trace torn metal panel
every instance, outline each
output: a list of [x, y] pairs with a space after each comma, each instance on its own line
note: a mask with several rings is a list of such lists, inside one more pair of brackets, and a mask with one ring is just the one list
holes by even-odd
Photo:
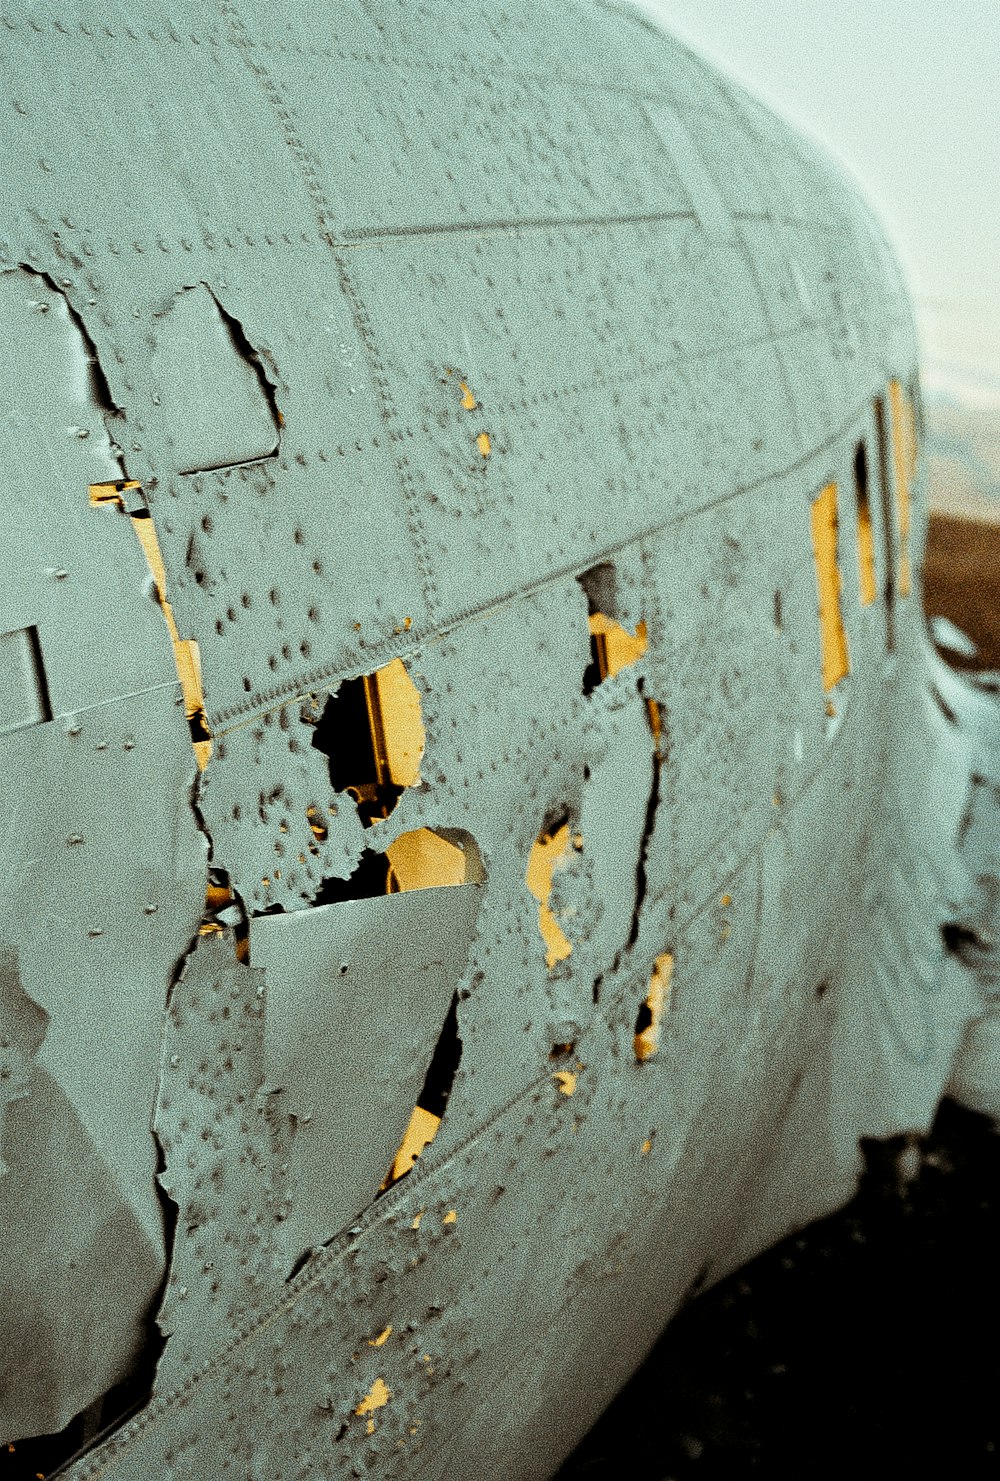
[[177, 1208], [177, 1227], [163, 1302], [157, 1320], [168, 1341], [158, 1369], [158, 1384], [172, 1385], [203, 1364], [214, 1350], [217, 1329], [239, 1330], [251, 1324], [275, 1283], [278, 1260], [275, 1233], [284, 1193], [285, 1165], [279, 1156], [282, 1127], [268, 1115], [264, 1041], [267, 1006], [264, 973], [237, 962], [229, 939], [213, 934], [200, 938], [171, 994], [164, 1034], [154, 1129], [165, 1162], [158, 1181]]
[[[7, 939], [16, 947], [26, 1002], [48, 1018], [47, 1032], [36, 1053], [29, 1097], [9, 1110], [3, 1152], [11, 1170], [1, 1199], [5, 1322], [20, 1368], [5, 1380], [4, 1433], [12, 1437], [56, 1430], [127, 1375], [144, 1345], [164, 1262], [161, 1210], [155, 1187], [156, 1153], [151, 1124], [164, 1004], [173, 967], [192, 939], [202, 907], [205, 849], [187, 800], [194, 758], [175, 716], [172, 686], [73, 718], [44, 723], [3, 737], [4, 816], [17, 826], [6, 833], [3, 866]], [[26, 1350], [37, 1352], [37, 1367], [23, 1365]]]
[[[0, 1236], [5, 1258], [0, 1269], [0, 1313], [5, 1339], [0, 1365], [0, 1424], [4, 1434], [27, 1436], [60, 1430], [104, 1388], [125, 1374], [146, 1341], [148, 1310], [161, 1276], [162, 1252], [116, 1186], [106, 1157], [96, 1148], [57, 1081], [35, 1061], [48, 1026], [48, 1014], [22, 989], [14, 952], [5, 948], [0, 957]], [[44, 1256], [56, 1230], [62, 1239], [58, 1261]]]
[[176, 681], [143, 558], [129, 530], [88, 506], [87, 489], [92, 482], [122, 479], [120, 452], [108, 428], [120, 432], [83, 320], [51, 276], [19, 267], [0, 272], [0, 316], [8, 349], [1, 372], [7, 417], [7, 491], [0, 517], [8, 563], [0, 599], [0, 641], [12, 667], [7, 703], [12, 706], [8, 729]]
[[299, 701], [256, 717], [254, 722], [215, 735], [215, 754], [205, 777], [200, 806], [219, 859], [224, 861], [238, 892], [252, 913], [275, 907], [297, 909], [316, 898], [325, 878], [347, 879], [355, 869], [366, 841], [354, 798], [336, 791], [330, 780], [328, 758], [312, 744], [323, 702], [305, 694]]
[[[29, 1070], [24, 1095], [5, 1107], [2, 1152], [8, 1168], [0, 1183], [0, 1322], [5, 1337], [0, 1352], [0, 1423], [4, 1437], [19, 1438], [56, 1432], [107, 1390], [130, 1375], [150, 1338], [149, 1328], [163, 1273], [163, 1249], [158, 1227], [154, 1232], [120, 1187], [113, 1153], [94, 1140], [57, 1078], [36, 1060]], [[25, 997], [19, 1012], [36, 1038], [39, 1009]]]
[[[263, 304], [246, 285], [218, 289], [219, 303], [268, 349], [280, 387], [281, 451], [275, 459], [178, 477], [173, 452], [150, 440], [148, 454], [155, 474], [169, 469], [169, 483], [150, 490], [150, 505], [160, 534], [179, 626], [199, 639], [211, 729], [236, 724], [291, 697], [332, 687], [343, 673], [375, 670], [396, 656], [403, 634], [425, 630], [430, 594], [414, 549], [399, 472], [405, 461], [384, 435], [379, 385], [329, 265], [320, 268], [304, 250], [273, 266], [282, 291]], [[396, 573], [391, 592], [377, 582], [358, 582], [358, 573], [381, 563]], [[238, 446], [230, 439], [227, 456], [237, 457]], [[221, 402], [211, 411], [225, 424]], [[316, 301], [316, 281], [325, 285]], [[162, 438], [161, 423], [150, 434]]]
[[646, 704], [630, 673], [623, 692], [603, 718], [603, 744], [588, 756], [588, 774], [583, 785], [579, 827], [584, 841], [589, 874], [587, 899], [576, 899], [567, 889], [559, 892], [574, 905], [579, 917], [577, 959], [574, 966], [581, 983], [593, 984], [635, 939], [646, 892], [640, 877], [643, 851], [656, 824], [657, 804], [650, 807], [652, 790], [658, 786], [658, 770]]
[[182, 476], [276, 456], [280, 439], [281, 417], [266, 364], [248, 340], [243, 327], [228, 312], [205, 283], [184, 287], [155, 321], [149, 371], [154, 396], [171, 430], [168, 443], [170, 459]]
[[0, 948], [0, 1179], [10, 1171], [3, 1159], [4, 1125], [7, 1108], [13, 1102], [24, 1098], [29, 1092], [30, 1065], [44, 1038], [49, 1017], [40, 1006], [32, 1001], [24, 991], [19, 978], [16, 953], [9, 948]]
[[280, 1249], [287, 1268], [308, 1248], [324, 1243], [354, 1219], [375, 1197], [406, 1129], [453, 994], [463, 978], [483, 892], [475, 884], [454, 888], [422, 890], [259, 918], [251, 924], [251, 961], [267, 975], [266, 1082], [280, 1089], [282, 1112], [293, 1119], [294, 1135], [288, 1162], [295, 1197], [280, 1231]]
[[172, 973], [195, 933], [204, 902], [205, 845], [187, 799], [193, 765], [189, 742], [176, 722], [171, 690], [161, 689], [123, 703], [2, 737], [4, 814], [20, 825], [5, 837], [3, 860], [10, 939], [17, 946], [23, 987], [49, 1016], [49, 1027], [38, 1058], [62, 1088], [154, 1247], [160, 1242], [160, 1211], [153, 1184], [155, 1149], [150, 1130], [164, 1006]]

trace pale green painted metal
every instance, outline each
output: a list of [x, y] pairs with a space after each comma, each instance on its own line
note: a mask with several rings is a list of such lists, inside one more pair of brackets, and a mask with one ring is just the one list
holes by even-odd
[[[0, 298], [5, 334], [2, 634], [3, 863], [0, 1246], [3, 1425], [11, 1440], [58, 1429], [141, 1364], [153, 1313], [168, 1336], [149, 1404], [68, 1473], [74, 1477], [426, 1477], [547, 1476], [633, 1368], [695, 1280], [712, 1280], [852, 1191], [859, 1139], [927, 1126], [964, 1041], [955, 1084], [979, 1105], [996, 1096], [988, 930], [996, 877], [995, 801], [969, 779], [998, 777], [993, 698], [966, 689], [927, 655], [917, 596], [894, 600], [895, 649], [886, 650], [891, 490], [880, 481], [874, 403], [892, 376], [915, 385], [917, 350], [905, 289], [878, 226], [840, 174], [776, 118], [638, 15], [614, 4], [347, 3], [327, 9], [247, 4], [6, 7], [0, 30], [5, 160]], [[427, 738], [420, 783], [369, 830], [311, 739], [327, 694], [400, 656], [420, 690]], [[472, 834], [487, 877], [458, 891], [315, 903], [401, 833], [424, 826]], [[213, 758], [197, 773], [168, 636], [133, 529], [121, 510], [89, 505], [88, 484], [120, 480], [155, 526], [180, 637], [198, 641]], [[825, 711], [809, 503], [831, 479], [841, 486], [840, 556], [851, 671]], [[411, 1174], [376, 1197], [455, 992], [462, 1057], [439, 1135]], [[574, 953], [550, 972], [524, 870], [538, 830], [562, 815], [584, 836], [552, 897]], [[590, 654], [583, 572], [603, 563], [613, 618], [649, 637], [640, 662], [584, 694]], [[880, 598], [859, 604], [851, 470], [858, 440], [869, 447]], [[638, 1065], [631, 1042], [654, 962], [668, 949], [676, 960], [659, 1055]], [[235, 892], [221, 935], [199, 935], [210, 866]], [[913, 555], [918, 562], [925, 518], [923, 465], [914, 488]], [[941, 924], [965, 927], [963, 958], [945, 952]], [[249, 966], [233, 954], [240, 921], [249, 921]]]

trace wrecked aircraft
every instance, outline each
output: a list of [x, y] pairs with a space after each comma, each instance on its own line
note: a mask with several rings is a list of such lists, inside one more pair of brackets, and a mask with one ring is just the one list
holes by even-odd
[[636, 12], [604, 0], [547, 0], [506, 13], [483, 3], [350, 0], [320, 13], [304, 5], [51, 5], [10, 0], [0, 28], [7, 166], [0, 248], [6, 476], [1, 632], [5, 906], [0, 954], [0, 1395], [6, 1467], [92, 1478], [548, 1476], [689, 1294], [852, 1192], [859, 1139], [927, 1126], [944, 1086], [991, 1104], [988, 915], [997, 908], [995, 701], [952, 675], [927, 647], [917, 593], [926, 511], [916, 344], [904, 287], [878, 226], [844, 180], [790, 129]]

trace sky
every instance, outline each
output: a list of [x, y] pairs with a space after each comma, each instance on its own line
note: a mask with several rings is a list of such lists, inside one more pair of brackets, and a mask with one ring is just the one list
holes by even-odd
[[665, 25], [834, 152], [858, 180], [901, 257], [915, 300], [922, 345], [925, 386], [973, 404], [1000, 405], [1000, 0], [702, 0], [640, 0]]

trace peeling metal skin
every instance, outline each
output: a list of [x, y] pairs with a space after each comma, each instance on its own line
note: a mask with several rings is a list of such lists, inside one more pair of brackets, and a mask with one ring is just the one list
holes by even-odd
[[[926, 513], [916, 344], [905, 290], [877, 225], [833, 167], [730, 82], [623, 5], [551, 0], [502, 14], [483, 3], [242, 4], [47, 8], [24, 0], [0, 14], [8, 197], [0, 229], [6, 498], [0, 508], [0, 733], [5, 903], [0, 955], [0, 1429], [9, 1445], [97, 1414], [82, 1452], [51, 1451], [72, 1481], [492, 1476], [544, 1481], [630, 1373], [697, 1277], [713, 1280], [853, 1192], [859, 1139], [927, 1128], [944, 1088], [998, 1114], [997, 956], [999, 763], [996, 693], [961, 681], [936, 658], [923, 633], [918, 586]], [[104, 1396], [155, 1367], [148, 1400], [127, 1418]]]

